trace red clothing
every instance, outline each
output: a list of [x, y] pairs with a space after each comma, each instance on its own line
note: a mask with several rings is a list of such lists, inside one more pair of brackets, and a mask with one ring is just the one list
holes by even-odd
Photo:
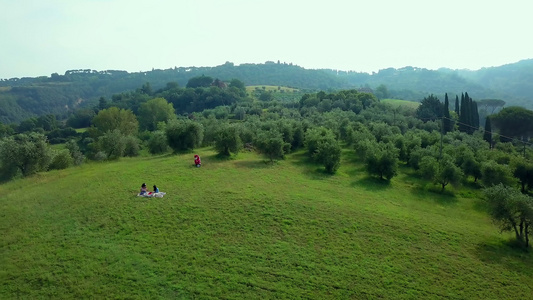
[[197, 155], [194, 156], [195, 158], [194, 162], [196, 166], [197, 165], [201, 164], [201, 161], [199, 156]]

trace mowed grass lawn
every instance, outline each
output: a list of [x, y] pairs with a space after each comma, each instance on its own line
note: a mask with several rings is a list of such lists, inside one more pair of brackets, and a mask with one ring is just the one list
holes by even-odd
[[[232, 160], [219, 160], [210, 149], [199, 149], [203, 164], [201, 168], [192, 167], [193, 154], [132, 158], [109, 163], [93, 163], [60, 171], [54, 171], [0, 185], [0, 298], [178, 298], [262, 299], [267, 298], [364, 299], [368, 298], [415, 299], [441, 298], [460, 299], [531, 299], [533, 292], [533, 258], [531, 254], [506, 245], [510, 235], [501, 235], [480, 207], [479, 191], [464, 188], [453, 195], [441, 195], [429, 192], [425, 183], [405, 170], [389, 184], [367, 177], [362, 166], [355, 161], [351, 151], [344, 151], [342, 167], [335, 176], [324, 175], [318, 166], [307, 164], [303, 153], [295, 153], [271, 166], [254, 153], [242, 153]], [[150, 187], [154, 184], [168, 194], [163, 198], [141, 198], [135, 196], [144, 181]]]

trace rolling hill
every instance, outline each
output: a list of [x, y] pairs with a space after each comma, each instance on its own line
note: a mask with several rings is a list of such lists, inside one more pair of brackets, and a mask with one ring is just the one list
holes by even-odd
[[[297, 152], [271, 166], [253, 153], [245, 152], [230, 160], [220, 160], [210, 148], [198, 149], [204, 164], [200, 169], [192, 166], [192, 154], [168, 155], [122, 159], [118, 162], [88, 164], [60, 171], [53, 171], [0, 185], [0, 227], [2, 234], [0, 241], [0, 294], [6, 298], [224, 298], [311, 298], [322, 299], [373, 298], [416, 299], [439, 298], [462, 299], [527, 299], [533, 294], [533, 255], [508, 247], [508, 235], [501, 235], [480, 206], [477, 191], [466, 187], [451, 194], [436, 194], [429, 191], [424, 181], [405, 169], [388, 184], [368, 177], [350, 150], [343, 154], [343, 163], [336, 176], [325, 175]], [[142, 182], [157, 185], [168, 194], [163, 198], [140, 198], [135, 196]]]

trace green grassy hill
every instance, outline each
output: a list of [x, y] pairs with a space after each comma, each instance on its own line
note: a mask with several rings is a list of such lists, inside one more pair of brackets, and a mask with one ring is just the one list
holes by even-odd
[[[425, 182], [405, 170], [388, 184], [367, 177], [362, 166], [354, 160], [353, 151], [345, 151], [341, 168], [335, 176], [326, 175], [316, 166], [307, 164], [302, 153], [293, 154], [273, 165], [265, 164], [262, 158], [252, 153], [241, 153], [235, 160], [219, 160], [210, 149], [199, 149], [203, 162], [202, 168], [192, 167], [193, 154], [130, 158], [110, 163], [93, 163], [60, 171], [53, 171], [0, 185], [0, 267], [0, 298], [191, 298], [256, 299], [273, 298], [360, 299], [371, 298], [418, 299], [439, 298], [462, 299], [525, 299], [533, 296], [533, 255], [507, 246], [508, 235], [501, 235], [480, 207], [478, 191], [467, 188], [445, 195], [429, 192]], [[135, 196], [143, 181], [150, 187], [155, 184], [168, 194], [163, 198], [141, 198]]]
[[420, 104], [420, 102], [409, 101], [405, 100], [395, 99], [384, 99], [380, 100], [381, 103], [385, 103], [390, 105], [394, 107], [398, 107], [403, 106], [401, 107], [406, 107], [414, 109], [417, 109]]

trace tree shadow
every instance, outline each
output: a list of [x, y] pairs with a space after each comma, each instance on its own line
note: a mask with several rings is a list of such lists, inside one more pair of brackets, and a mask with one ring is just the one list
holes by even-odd
[[141, 158], [144, 160], [154, 160], [165, 159], [167, 158], [176, 156], [177, 158], [177, 154], [170, 152], [169, 153], [161, 154], [156, 154], [144, 157]]
[[440, 186], [428, 183], [424, 185], [420, 184], [415, 184], [410, 190], [413, 195], [413, 199], [432, 201], [442, 205], [448, 205], [457, 204], [458, 200], [454, 192], [448, 189], [442, 190]]
[[525, 248], [514, 239], [509, 239], [507, 240], [496, 240], [483, 242], [477, 245], [474, 250], [474, 254], [483, 262], [487, 264], [497, 264], [515, 272], [527, 274], [533, 277], [533, 256], [531, 246], [529, 248]]
[[391, 186], [390, 180], [382, 179], [377, 177], [367, 176], [354, 182], [352, 184], [353, 187], [363, 188], [366, 190], [374, 191], [381, 190], [385, 190], [392, 187]]
[[270, 168], [277, 165], [277, 161], [270, 162], [270, 160], [245, 160], [243, 161], [236, 161], [235, 164], [236, 167], [241, 168], [261, 169]]
[[291, 163], [296, 165], [298, 166], [314, 164], [310, 158], [308, 157], [307, 153], [302, 151], [297, 151], [299, 152], [292, 153], [291, 156]]
[[215, 154], [209, 155], [205, 155], [205, 156], [201, 158], [202, 160], [202, 164], [204, 161], [208, 161], [210, 163], [218, 163], [230, 161], [235, 160], [235, 156], [229, 155], [231, 156], [227, 156], [222, 154], [217, 153]]

